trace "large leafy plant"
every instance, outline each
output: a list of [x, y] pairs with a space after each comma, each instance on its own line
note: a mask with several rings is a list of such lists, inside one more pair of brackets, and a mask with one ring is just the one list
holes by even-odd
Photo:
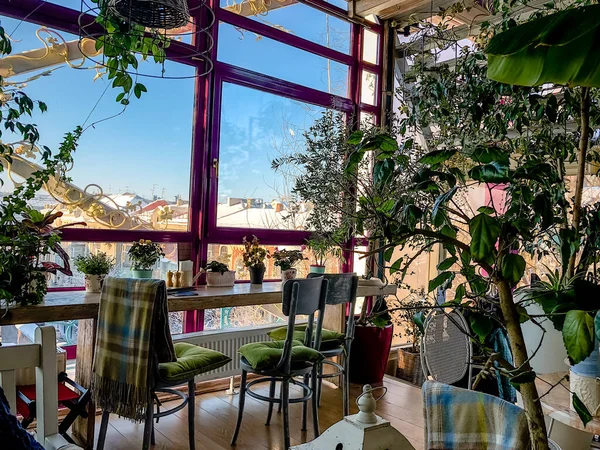
[[[439, 245], [447, 256], [438, 265], [439, 274], [429, 282], [428, 290], [452, 289], [456, 295], [444, 306], [468, 309], [474, 340], [482, 343], [496, 323], [506, 327], [514, 359], [512, 366], [505, 360], [498, 370], [519, 386], [527, 413], [534, 448], [547, 448], [547, 440], [543, 416], [520, 324], [529, 319], [523, 301], [514, 297], [514, 289], [524, 276], [527, 254], [536, 259], [558, 247], [563, 250], [566, 264], [570, 260], [573, 242], [570, 236], [569, 218], [572, 212], [565, 182], [565, 162], [576, 160], [578, 131], [555, 132], [570, 120], [579, 118], [580, 89], [567, 87], [553, 89], [511, 86], [486, 79], [486, 58], [480, 48], [464, 48], [452, 67], [443, 64], [432, 67], [417, 63], [399, 94], [402, 117], [399, 121], [400, 145], [381, 139], [374, 166], [375, 195], [363, 195], [359, 202], [359, 223], [380, 223], [371, 239], [382, 244], [386, 268], [403, 278], [416, 257], [392, 259], [395, 247], [412, 248], [417, 256]], [[587, 312], [599, 309], [597, 303], [576, 294], [569, 305], [562, 303], [548, 315], [564, 317], [562, 330], [568, 354], [574, 362], [579, 362], [591, 352], [593, 317]], [[363, 160], [373, 147], [376, 138], [362, 136], [359, 131], [350, 139], [356, 146], [348, 168], [353, 171], [352, 162]], [[422, 137], [426, 153], [418, 159], [414, 157], [416, 135]], [[466, 200], [476, 189], [485, 194], [478, 205]], [[580, 408], [584, 420], [587, 412]], [[591, 108], [598, 113], [595, 102]]]

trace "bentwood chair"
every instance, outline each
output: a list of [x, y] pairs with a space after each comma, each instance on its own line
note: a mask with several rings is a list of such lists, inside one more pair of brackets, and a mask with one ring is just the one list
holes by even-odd
[[468, 372], [468, 389], [471, 389], [472, 371], [472, 345], [469, 335], [469, 326], [463, 315], [455, 310], [447, 314], [439, 311], [434, 311], [427, 316], [424, 327], [424, 332], [421, 342], [421, 361], [425, 379], [432, 379], [441, 383], [450, 384], [460, 382]]
[[[320, 407], [322, 379], [341, 377], [341, 382], [343, 398], [343, 416], [349, 416], [349, 370], [351, 345], [354, 338], [355, 325], [354, 314], [358, 284], [358, 276], [352, 273], [345, 274], [309, 274], [307, 278], [324, 277], [328, 282], [326, 305], [343, 305], [349, 309], [344, 333], [323, 329], [321, 343], [319, 350], [325, 358], [319, 366], [318, 373], [317, 399]], [[308, 325], [304, 324], [295, 326], [294, 339], [303, 340]], [[282, 339], [287, 331], [287, 327], [281, 327], [270, 332], [269, 336], [274, 339]], [[327, 364], [335, 369], [330, 373], [324, 373], [323, 368]], [[332, 361], [336, 356], [342, 359], [340, 363]]]
[[[149, 403], [146, 413], [143, 437], [143, 450], [149, 449], [150, 444], [155, 445], [154, 426], [154, 421], [183, 409], [187, 405], [188, 411], [189, 450], [195, 450], [195, 377], [199, 374], [213, 370], [228, 364], [232, 360], [228, 356], [216, 351], [185, 342], [178, 342], [173, 344], [176, 360], [171, 362], [158, 362], [159, 349], [155, 345], [149, 349], [151, 361], [148, 367], [153, 371], [152, 375], [149, 379], [154, 380], [148, 393]], [[157, 393], [167, 393], [180, 397], [182, 402], [170, 409], [161, 411]], [[97, 450], [103, 450], [109, 421], [110, 411], [103, 411], [97, 446]], [[133, 296], [119, 299], [118, 302], [128, 302], [130, 308], [134, 308], [140, 303], [135, 301], [135, 292]], [[99, 320], [98, 328], [105, 326], [110, 331], [117, 328], [107, 321]], [[169, 326], [166, 322], [162, 330], [153, 329], [153, 333], [170, 333]], [[187, 394], [173, 387], [187, 385]], [[104, 289], [112, 282], [110, 278], [105, 281]], [[101, 301], [111, 301], [110, 296], [105, 299], [103, 295]], [[154, 412], [154, 405], [156, 399], [156, 412]], [[165, 311], [167, 318], [169, 311]], [[149, 282], [153, 280], [142, 280]]]
[[[284, 315], [288, 316], [288, 326], [285, 340], [253, 343], [240, 347], [239, 352], [241, 356], [240, 363], [242, 370], [237, 424], [231, 442], [232, 446], [236, 443], [243, 417], [246, 394], [269, 405], [266, 426], [270, 424], [274, 403], [282, 404], [283, 413], [284, 449], [290, 448], [289, 417], [289, 403], [303, 403], [302, 430], [306, 430], [308, 400], [312, 400], [313, 425], [315, 437], [319, 436], [318, 410], [315, 396], [319, 363], [324, 359], [323, 355], [316, 350], [320, 346], [322, 325], [328, 282], [321, 277], [309, 279], [295, 279], [286, 281], [283, 286], [282, 299], [282, 308]], [[294, 339], [294, 328], [297, 315], [309, 315], [309, 321], [302, 341]], [[258, 384], [269, 381], [269, 396], [261, 395], [250, 388]], [[290, 398], [290, 383], [302, 387], [303, 397]], [[247, 373], [257, 374], [264, 377], [247, 382]], [[277, 381], [281, 382], [281, 397], [275, 397]], [[318, 313], [317, 322], [315, 327], [315, 313]], [[302, 383], [294, 378], [303, 377]], [[311, 387], [307, 386], [310, 377]]]

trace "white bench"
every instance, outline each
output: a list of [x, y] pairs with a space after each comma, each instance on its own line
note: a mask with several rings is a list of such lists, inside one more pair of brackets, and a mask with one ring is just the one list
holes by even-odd
[[46, 326], [35, 329], [35, 344], [0, 346], [0, 383], [10, 404], [12, 414], [16, 414], [16, 394], [15, 371], [21, 369], [35, 367], [36, 390], [37, 428], [36, 439], [48, 450], [56, 450], [79, 449], [79, 447], [70, 445], [63, 437], [58, 434], [58, 401], [56, 343], [56, 333], [54, 327]]

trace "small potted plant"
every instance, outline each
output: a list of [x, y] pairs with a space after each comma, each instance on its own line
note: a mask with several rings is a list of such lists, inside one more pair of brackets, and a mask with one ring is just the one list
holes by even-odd
[[302, 251], [298, 250], [283, 250], [275, 249], [272, 257], [274, 261], [275, 266], [280, 267], [281, 271], [281, 277], [282, 281], [284, 281], [295, 278], [297, 273], [297, 269], [293, 267], [297, 262], [308, 259], [303, 256]]
[[317, 273], [322, 274], [326, 272], [326, 263], [329, 258], [335, 258], [341, 261], [344, 259], [342, 249], [338, 241], [335, 236], [329, 236], [322, 234], [313, 234], [310, 239], [306, 240], [306, 245], [301, 249], [307, 250], [311, 253], [315, 263], [310, 265], [310, 273]]
[[132, 263], [132, 274], [134, 278], [152, 278], [152, 272], [158, 261], [165, 255], [160, 245], [149, 240], [140, 239], [140, 240], [133, 243], [132, 247], [128, 250], [128, 255]]
[[265, 263], [265, 259], [270, 257], [268, 250], [260, 246], [258, 238], [254, 235], [252, 241], [248, 241], [244, 236], [243, 241], [244, 250], [243, 257], [244, 265], [249, 269], [251, 284], [262, 284], [266, 268]]
[[85, 256], [79, 256], [75, 259], [74, 264], [78, 271], [83, 273], [85, 276], [85, 286], [86, 292], [95, 293], [100, 292], [101, 290], [104, 279], [115, 265], [115, 260], [104, 252], [98, 252], [98, 253]]
[[397, 369], [396, 373], [398, 377], [418, 386], [422, 385], [424, 381], [424, 374], [421, 366], [420, 341], [422, 336], [423, 324], [427, 309], [431, 308], [431, 303], [428, 301], [423, 292], [421, 292], [420, 298], [403, 300], [397, 313], [393, 319], [397, 326], [399, 337], [408, 338], [410, 346], [406, 347], [402, 347], [398, 349]]
[[235, 282], [235, 271], [230, 271], [227, 265], [217, 261], [212, 261], [205, 267], [207, 286], [212, 287], [232, 287]]

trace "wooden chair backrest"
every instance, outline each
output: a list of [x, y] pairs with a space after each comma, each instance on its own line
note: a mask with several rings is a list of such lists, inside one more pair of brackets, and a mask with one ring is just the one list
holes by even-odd
[[58, 397], [56, 332], [53, 326], [43, 326], [35, 329], [35, 343], [22, 345], [8, 345], [0, 346], [0, 383], [9, 402], [12, 414], [16, 414], [16, 395], [15, 374], [16, 370], [35, 367], [36, 389], [36, 397], [37, 429], [36, 440], [48, 449], [55, 449], [59, 443], [67, 444], [58, 433]]

